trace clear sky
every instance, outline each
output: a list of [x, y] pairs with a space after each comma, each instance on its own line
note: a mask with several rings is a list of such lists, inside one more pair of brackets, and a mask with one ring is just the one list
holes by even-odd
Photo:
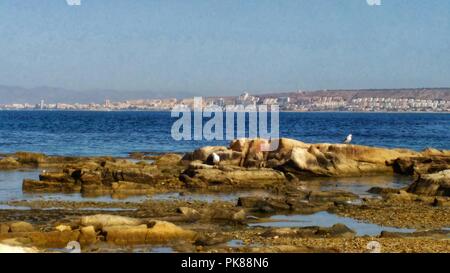
[[450, 0], [381, 0], [382, 6], [369, 6], [365, 0], [119, 0], [81, 0], [81, 6], [68, 6], [65, 0], [0, 0], [0, 85], [13, 85], [27, 87], [50, 86], [81, 90], [102, 89], [129, 90], [156, 90], [164, 92], [187, 92], [199, 94], [238, 94], [245, 90], [255, 93], [278, 91], [349, 88], [417, 87], [450, 87]]

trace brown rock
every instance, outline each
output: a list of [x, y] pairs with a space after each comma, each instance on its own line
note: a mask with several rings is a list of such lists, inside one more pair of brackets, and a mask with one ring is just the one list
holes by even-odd
[[262, 169], [249, 169], [243, 168], [235, 170], [225, 171], [216, 168], [212, 169], [189, 169], [182, 173], [190, 178], [186, 179], [188, 177], [180, 176], [181, 181], [185, 182], [186, 186], [191, 187], [225, 186], [231, 186], [235, 188], [263, 188], [269, 185], [285, 182], [286, 179], [283, 173], [272, 169], [260, 168]]
[[159, 157], [158, 158], [155, 162], [156, 165], [161, 166], [172, 166], [179, 165], [182, 158], [182, 156], [178, 154], [174, 154], [168, 153], [170, 154], [165, 154]]
[[94, 226], [88, 226], [86, 227], [82, 227], [80, 228], [80, 232], [79, 241], [81, 245], [87, 245], [95, 243], [97, 240], [97, 235]]
[[72, 230], [71, 226], [67, 225], [64, 225], [62, 224], [55, 227], [56, 230], [61, 232], [66, 231], [72, 231]]
[[227, 147], [223, 146], [206, 146], [204, 147], [203, 147], [194, 151], [192, 156], [192, 160], [198, 160], [203, 161], [203, 162], [207, 160], [208, 156], [214, 152], [226, 151], [228, 150]]
[[10, 229], [9, 225], [7, 224], [0, 224], [0, 233], [8, 233]]
[[106, 240], [109, 242], [120, 245], [125, 245], [142, 244], [146, 243], [148, 229], [146, 225], [140, 225], [136, 226], [117, 226], [107, 227], [102, 230], [106, 233]]
[[196, 233], [190, 230], [187, 230], [177, 226], [172, 223], [164, 221], [159, 221], [155, 220], [149, 224], [150, 228], [148, 230], [146, 238], [146, 243], [157, 243], [166, 242], [172, 240], [183, 240], [192, 241], [195, 239]]
[[15, 158], [11, 157], [5, 157], [0, 160], [0, 169], [12, 169], [19, 168], [20, 166], [20, 164]]
[[101, 228], [109, 226], [137, 226], [142, 224], [144, 222], [140, 219], [139, 219], [128, 217], [112, 215], [104, 214], [96, 214], [98, 215], [83, 216], [80, 221], [82, 226], [93, 226], [96, 228]]
[[450, 169], [436, 173], [423, 175], [418, 178], [413, 184], [411, 184], [407, 190], [408, 192], [417, 194], [421, 195], [436, 196], [450, 196]]
[[14, 222], [9, 224], [9, 225], [11, 232], [30, 232], [34, 230], [33, 226], [29, 223], [21, 221], [17, 222]]
[[30, 179], [24, 179], [23, 182], [22, 186], [22, 190], [26, 192], [80, 192], [81, 188], [80, 184], [74, 183], [63, 183], [57, 182], [41, 181]]
[[200, 213], [196, 210], [188, 207], [181, 207], [176, 210], [187, 218], [191, 220], [197, 220], [201, 217]]

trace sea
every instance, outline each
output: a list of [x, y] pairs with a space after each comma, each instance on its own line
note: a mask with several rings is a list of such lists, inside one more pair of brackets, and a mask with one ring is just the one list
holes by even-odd
[[[171, 117], [171, 112], [126, 111], [0, 111], [0, 153], [5, 154], [20, 151], [40, 152], [50, 155], [92, 156], [106, 155], [122, 157], [126, 157], [132, 152], [153, 152], [158, 153], [191, 151], [196, 148], [208, 145], [227, 145], [230, 140], [183, 140], [177, 141], [172, 138], [171, 127], [178, 118]], [[446, 113], [358, 113], [336, 112], [280, 112], [279, 117], [279, 131], [280, 137], [292, 138], [310, 143], [340, 143], [349, 134], [353, 135], [352, 143], [373, 146], [405, 148], [420, 150], [430, 147], [441, 149], [450, 149], [450, 114]]]

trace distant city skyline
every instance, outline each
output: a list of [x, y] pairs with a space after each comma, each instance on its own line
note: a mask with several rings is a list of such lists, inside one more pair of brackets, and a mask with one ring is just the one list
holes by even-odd
[[450, 98], [450, 87], [415, 87], [393, 88], [371, 88], [353, 89], [349, 88], [337, 89], [332, 89], [328, 88], [317, 90], [303, 90], [305, 89], [283, 91], [277, 90], [273, 90], [266, 92], [258, 92], [254, 90], [244, 90], [219, 94], [212, 93], [208, 94], [202, 94], [199, 92], [169, 92], [146, 90], [115, 90], [107, 89], [85, 90], [74, 90], [57, 87], [48, 87], [44, 86], [31, 88], [26, 88], [19, 86], [10, 86], [0, 84], [0, 104], [24, 103], [31, 104], [39, 104], [43, 100], [49, 103], [81, 103], [85, 104], [94, 103], [102, 103], [106, 100], [117, 101], [155, 99], [190, 99], [194, 97], [236, 97], [244, 93], [248, 93], [258, 96], [264, 96], [272, 94], [280, 96], [284, 94], [300, 92], [311, 93], [326, 91], [334, 92], [339, 91], [351, 92], [364, 90], [367, 92], [373, 92], [384, 91], [388, 93], [395, 93], [404, 90], [409, 90], [413, 91], [422, 90], [438, 90], [446, 94], [444, 99]]
[[397, 89], [349, 90], [339, 90], [299, 91], [295, 92], [262, 94], [256, 95], [245, 92], [237, 96], [221, 96], [199, 97], [180, 99], [175, 98], [157, 99], [145, 99], [114, 101], [106, 99], [101, 103], [82, 103], [78, 102], [72, 103], [63, 102], [47, 103], [43, 99], [38, 103], [20, 103], [0, 104], [0, 110], [65, 110], [110, 111], [138, 110], [153, 111], [167, 111], [173, 109], [178, 105], [193, 107], [197, 98], [201, 101], [203, 107], [214, 106], [218, 109], [241, 107], [253, 107], [273, 105], [283, 111], [296, 111], [300, 112], [317, 111], [340, 111], [363, 112], [450, 112], [450, 88], [435, 88], [433, 89]]
[[70, 90], [85, 94], [86, 100], [103, 100], [108, 93], [110, 98], [127, 96], [138, 99], [147, 94], [154, 97], [169, 96], [219, 96], [225, 94], [236, 95], [247, 90], [253, 93], [282, 92], [301, 90], [382, 88], [450, 87], [450, 28], [450, 1], [396, 0], [383, 0], [380, 5], [368, 5], [366, 0], [329, 1], [313, 0], [292, 0], [168, 1], [158, 0], [152, 1], [86, 0], [79, 6], [70, 6], [63, 0], [35, 0], [25, 1], [3, 0], [0, 4], [0, 33], [4, 42], [0, 44], [0, 85], [36, 90], [45, 90], [41, 86], [51, 86], [46, 93], [59, 92], [70, 100]]

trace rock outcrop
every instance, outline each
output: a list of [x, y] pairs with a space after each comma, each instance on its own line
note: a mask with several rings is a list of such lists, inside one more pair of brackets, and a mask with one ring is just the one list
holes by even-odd
[[203, 188], [217, 186], [222, 186], [220, 187], [228, 186], [234, 188], [263, 188], [275, 184], [285, 182], [286, 178], [282, 172], [273, 169], [265, 168], [212, 168], [206, 167], [200, 169], [198, 165], [193, 167], [189, 168], [180, 176], [180, 180], [183, 181], [188, 188]]
[[450, 169], [442, 171], [436, 173], [430, 174], [421, 175], [413, 184], [411, 184], [407, 190], [408, 192], [421, 195], [436, 196], [445, 196], [450, 197]]
[[415, 175], [428, 174], [437, 172], [445, 170], [450, 168], [450, 152], [446, 151], [435, 152], [430, 154], [430, 149], [426, 149], [428, 150], [423, 151], [421, 156], [405, 157], [400, 157], [394, 160], [390, 164], [392, 166], [395, 172], [402, 174], [409, 175]]
[[[295, 140], [282, 138], [278, 140], [269, 141], [261, 139], [241, 139], [232, 141], [228, 149], [222, 146], [216, 147], [209, 146], [194, 151], [190, 157], [192, 161], [202, 161], [204, 164], [209, 155], [214, 152], [221, 157], [220, 165], [225, 166], [238, 166], [247, 168], [258, 167], [258, 168], [265, 167], [280, 170], [285, 173], [289, 172], [301, 176], [357, 176], [384, 173], [393, 173], [392, 161], [402, 157], [407, 158], [420, 155], [420, 153], [414, 151], [403, 149], [389, 149], [356, 145], [340, 144], [309, 144]], [[278, 145], [277, 149], [270, 151], [266, 148], [273, 146], [272, 142], [276, 142]]]
[[2, 223], [2, 232], [0, 232], [0, 242], [3, 240], [16, 239], [21, 242], [25, 242], [31, 246], [47, 248], [64, 248], [70, 241], [78, 241], [82, 247], [102, 241], [119, 245], [150, 244], [166, 243], [171, 241], [178, 240], [193, 242], [197, 236], [195, 232], [178, 226], [172, 223], [165, 221], [146, 219], [140, 219], [113, 215], [101, 214], [81, 217], [75, 227], [61, 224], [55, 227], [54, 231], [38, 231], [30, 224], [26, 222], [22, 222]]
[[[116, 194], [120, 195], [141, 194], [150, 194], [155, 192], [194, 188], [216, 189], [221, 188], [239, 189], [248, 188], [265, 188], [313, 176], [332, 177], [344, 177], [399, 173], [409, 175], [416, 175], [433, 173], [450, 168], [450, 152], [429, 149], [419, 152], [403, 149], [393, 149], [345, 144], [310, 144], [291, 139], [282, 138], [269, 141], [264, 139], [238, 139], [231, 142], [229, 147], [221, 146], [205, 146], [185, 155], [169, 154], [154, 156], [155, 161], [151, 163], [142, 161], [137, 163], [126, 160], [103, 157], [93, 158], [52, 157], [33, 153], [18, 153], [0, 160], [0, 168], [10, 168], [23, 165], [50, 166], [59, 161], [60, 171], [43, 171], [38, 180], [26, 179], [23, 184], [23, 191], [80, 192], [89, 195]], [[211, 162], [213, 152], [220, 157], [219, 162]]]

